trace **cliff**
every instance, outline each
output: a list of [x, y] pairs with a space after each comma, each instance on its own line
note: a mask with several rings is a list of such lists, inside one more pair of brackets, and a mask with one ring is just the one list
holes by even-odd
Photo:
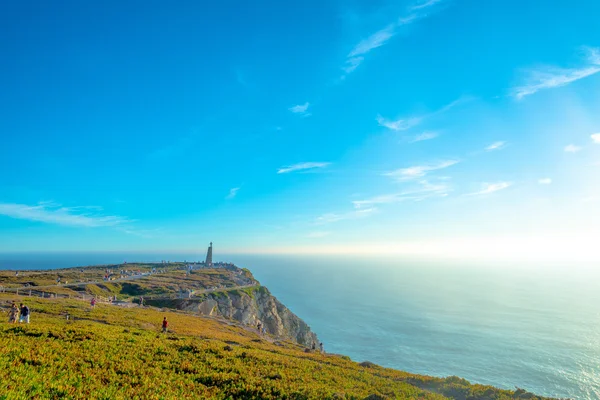
[[318, 337], [311, 331], [309, 326], [272, 295], [265, 286], [256, 286], [248, 288], [210, 293], [189, 299], [180, 299], [155, 302], [149, 299], [148, 304], [177, 309], [207, 316], [218, 316], [234, 320], [246, 326], [256, 327], [259, 320], [268, 333], [279, 338], [287, 339], [309, 347], [314, 343], [318, 345]]
[[[207, 268], [180, 262], [167, 264], [132, 263], [125, 265], [110, 265], [98, 267], [77, 268], [49, 271], [34, 271], [20, 274], [0, 272], [0, 285], [33, 292], [37, 296], [57, 295], [66, 297], [81, 298], [94, 296], [101, 300], [117, 297], [120, 305], [138, 303], [142, 297], [145, 305], [154, 307], [176, 309], [205, 316], [222, 317], [236, 321], [243, 325], [256, 329], [259, 320], [267, 333], [278, 339], [286, 339], [308, 347], [318, 343], [317, 336], [310, 330], [309, 326], [272, 295], [266, 287], [260, 285], [248, 269], [238, 267], [230, 263], [215, 263], [213, 268]], [[64, 283], [56, 286], [57, 277]]]

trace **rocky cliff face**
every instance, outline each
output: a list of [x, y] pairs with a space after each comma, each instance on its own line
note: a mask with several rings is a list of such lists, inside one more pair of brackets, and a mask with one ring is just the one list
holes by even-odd
[[182, 300], [177, 301], [176, 308], [209, 316], [221, 316], [235, 320], [245, 325], [256, 327], [258, 322], [261, 322], [269, 334], [290, 340], [309, 347], [314, 343], [318, 346], [318, 337], [311, 331], [309, 326], [280, 302], [264, 286], [258, 286], [241, 290], [234, 290], [207, 294], [197, 298]]

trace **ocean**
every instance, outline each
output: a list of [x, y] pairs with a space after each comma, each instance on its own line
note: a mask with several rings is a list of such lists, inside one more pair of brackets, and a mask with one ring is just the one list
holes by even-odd
[[[600, 272], [584, 266], [550, 265], [481, 264], [470, 262], [323, 256], [301, 256], [215, 255], [215, 260], [231, 261], [252, 271], [256, 278], [287, 306], [309, 324], [323, 342], [326, 351], [347, 355], [357, 361], [370, 361], [380, 365], [420, 374], [439, 376], [457, 375], [470, 381], [510, 389], [518, 387], [546, 396], [580, 399], [600, 399]], [[187, 260], [203, 259], [203, 255], [183, 254], [146, 255], [114, 253], [92, 254], [33, 253], [29, 254], [0, 254], [0, 268], [20, 269], [51, 268], [132, 261]]]

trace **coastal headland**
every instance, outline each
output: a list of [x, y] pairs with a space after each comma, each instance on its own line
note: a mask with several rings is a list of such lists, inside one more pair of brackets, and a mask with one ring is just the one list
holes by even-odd
[[[319, 339], [306, 323], [280, 302], [246, 269], [227, 263], [162, 262], [158, 263], [132, 263], [51, 270], [21, 271], [0, 271], [0, 309], [7, 314], [12, 302], [26, 304], [30, 310], [30, 324], [10, 324], [4, 321], [0, 324], [0, 374], [4, 383], [0, 389], [0, 398], [11, 399], [97, 398], [124, 399], [138, 398], [243, 399], [462, 399], [544, 399], [522, 389], [506, 390], [471, 383], [458, 377], [430, 377], [381, 367], [368, 361], [357, 363], [346, 356], [321, 352]], [[168, 326], [163, 333], [161, 324], [166, 318]]]

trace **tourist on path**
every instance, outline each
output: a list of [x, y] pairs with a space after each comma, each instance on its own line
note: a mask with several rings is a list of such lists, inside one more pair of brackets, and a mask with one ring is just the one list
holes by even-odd
[[92, 297], [90, 304], [92, 309], [95, 308], [96, 302], [95, 296], [93, 299]]
[[168, 327], [168, 322], [166, 317], [164, 317], [162, 324], [162, 331], [163, 333], [167, 333]]
[[259, 334], [262, 334], [262, 323], [260, 321], [257, 323], [257, 327]]
[[9, 323], [16, 323], [19, 310], [17, 307], [17, 305], [13, 302], [9, 311]]
[[20, 306], [20, 314], [19, 323], [25, 322], [25, 323], [29, 324], [30, 320], [30, 312], [29, 308], [21, 303]]
[[323, 353], [324, 353], [324, 347], [322, 341], [319, 346], [320, 348], [320, 352]]

